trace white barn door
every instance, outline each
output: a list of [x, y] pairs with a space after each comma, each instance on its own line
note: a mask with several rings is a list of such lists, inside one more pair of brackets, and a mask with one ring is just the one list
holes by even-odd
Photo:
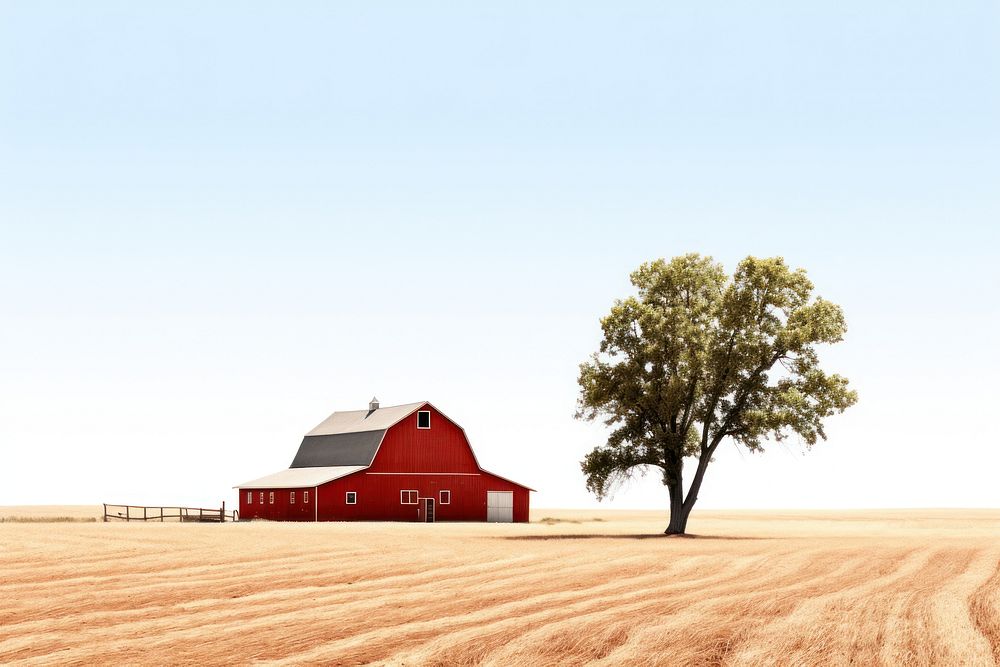
[[513, 492], [509, 491], [487, 491], [487, 522], [513, 522]]

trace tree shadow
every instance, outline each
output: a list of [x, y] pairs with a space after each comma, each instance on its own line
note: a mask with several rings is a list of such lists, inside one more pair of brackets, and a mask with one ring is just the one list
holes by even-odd
[[776, 539], [769, 537], [739, 536], [705, 535], [690, 534], [678, 535], [654, 534], [608, 534], [598, 533], [595, 534], [532, 535], [504, 536], [499, 539], [518, 541], [578, 540], [602, 539], [619, 540], [644, 540], [648, 539], [681, 540], [744, 541], [767, 540]]

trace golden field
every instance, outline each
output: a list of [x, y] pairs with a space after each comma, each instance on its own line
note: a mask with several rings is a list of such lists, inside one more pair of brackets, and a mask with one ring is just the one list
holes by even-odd
[[[699, 512], [689, 522], [692, 538], [665, 538], [663, 513], [538, 510], [526, 525], [448, 524], [352, 524], [0, 523], [0, 663], [47, 664], [438, 664], [545, 665], [995, 665], [1000, 658], [1000, 510], [950, 510], [814, 512]], [[93, 516], [100, 508], [0, 508], [0, 516]]]

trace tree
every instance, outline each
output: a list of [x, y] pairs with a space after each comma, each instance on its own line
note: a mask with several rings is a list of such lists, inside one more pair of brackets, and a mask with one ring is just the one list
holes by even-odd
[[[845, 377], [820, 370], [816, 346], [840, 342], [847, 328], [840, 306], [813, 295], [813, 286], [803, 269], [791, 270], [782, 258], [745, 258], [731, 277], [711, 257], [689, 254], [666, 261], [661, 259], [641, 265], [630, 277], [639, 294], [614, 303], [610, 313], [600, 321], [604, 336], [598, 352], [580, 366], [577, 419], [601, 420], [612, 429], [606, 443], [593, 449], [581, 462], [589, 490], [602, 500], [623, 482], [651, 467], [659, 468], [670, 498], [670, 517], [666, 534], [683, 534], [713, 454], [727, 438], [753, 452], [762, 451], [767, 440], [781, 441], [797, 433], [809, 449], [821, 438], [826, 439], [822, 420], [853, 405], [858, 399]], [[686, 457], [698, 460], [686, 497], [684, 493], [683, 468]]]

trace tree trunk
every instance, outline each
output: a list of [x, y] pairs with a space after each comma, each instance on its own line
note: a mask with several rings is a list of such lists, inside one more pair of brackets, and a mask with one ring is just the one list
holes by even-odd
[[681, 501], [682, 495], [682, 491], [678, 490], [676, 494], [672, 492], [671, 497], [670, 519], [665, 534], [670, 535], [681, 535], [685, 534], [687, 521], [691, 510], [685, 507]]
[[711, 455], [714, 451], [714, 447], [701, 456], [686, 499], [683, 499], [682, 485], [676, 494], [671, 490], [671, 515], [666, 534], [685, 534], [687, 521], [696, 501], [699, 490], [709, 463]]
[[684, 509], [683, 474], [683, 460], [682, 455], [666, 447], [664, 453], [668, 469], [664, 479], [668, 489], [670, 500], [670, 518], [665, 534], [683, 534], [685, 530], [688, 512]]

